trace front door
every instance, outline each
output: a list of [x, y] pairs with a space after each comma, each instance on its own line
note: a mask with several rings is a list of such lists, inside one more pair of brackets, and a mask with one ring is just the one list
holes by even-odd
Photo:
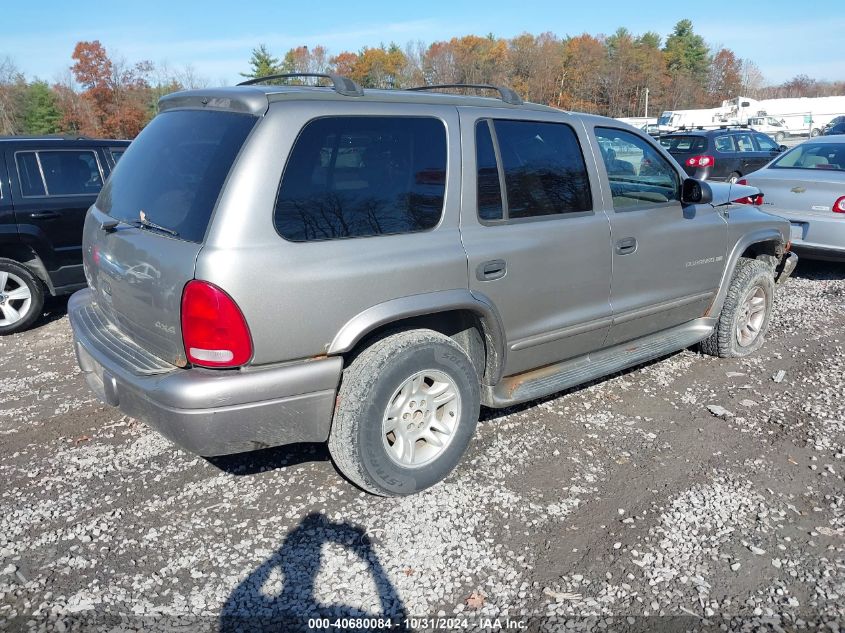
[[649, 139], [628, 130], [596, 126], [594, 130], [598, 147], [613, 148], [613, 153], [602, 151], [602, 166], [610, 185], [604, 202], [610, 218], [613, 247], [613, 263], [611, 301], [613, 312], [613, 325], [607, 341], [608, 345], [626, 342], [703, 316], [715, 296], [725, 264], [727, 245], [727, 223], [719, 211], [709, 204], [681, 206], [680, 198], [681, 174], [676, 164]]
[[469, 285], [472, 291], [489, 299], [500, 312], [507, 339], [506, 376], [576, 356], [602, 346], [611, 323], [610, 292], [611, 257], [609, 220], [600, 205], [600, 191], [594, 161], [585, 161], [581, 147], [588, 147], [585, 129], [576, 119], [560, 114], [508, 112], [505, 120], [500, 109], [460, 109], [463, 159], [461, 233], [468, 260]]

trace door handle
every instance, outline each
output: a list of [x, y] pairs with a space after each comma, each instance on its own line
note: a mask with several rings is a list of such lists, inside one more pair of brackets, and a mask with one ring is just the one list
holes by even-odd
[[30, 218], [35, 219], [55, 219], [60, 217], [60, 213], [49, 211], [44, 211], [42, 212], [36, 212], [30, 213]]
[[634, 253], [637, 249], [637, 242], [636, 238], [632, 237], [628, 237], [620, 239], [616, 242], [615, 249], [616, 254], [620, 255], [624, 255]]
[[476, 269], [476, 276], [478, 280], [485, 281], [489, 281], [499, 279], [505, 276], [506, 272], [506, 262], [500, 259], [498, 260], [493, 260], [481, 263]]

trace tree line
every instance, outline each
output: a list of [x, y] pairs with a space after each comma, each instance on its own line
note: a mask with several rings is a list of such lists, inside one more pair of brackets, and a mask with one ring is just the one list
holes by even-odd
[[[536, 35], [527, 32], [510, 39], [488, 36], [467, 35], [433, 43], [411, 42], [402, 47], [395, 43], [332, 54], [324, 45], [294, 47], [278, 57], [265, 43], [254, 48], [242, 76], [248, 78], [287, 73], [335, 73], [346, 75], [368, 88], [401, 88], [423, 85], [460, 83], [508, 85], [528, 100], [561, 108], [618, 117], [633, 116], [656, 115], [663, 110], [721, 106], [722, 100], [741, 95], [756, 98], [845, 95], [845, 81], [818, 81], [803, 74], [781, 84], [768, 84], [752, 59], [740, 59], [730, 48], [710, 46], [688, 20], [680, 20], [665, 39], [653, 31], [637, 35], [622, 27], [610, 35], [558, 36], [549, 32]], [[40, 134], [63, 133], [132, 139], [154, 115], [159, 96], [181, 89], [203, 87], [209, 84], [189, 66], [179, 71], [144, 60], [133, 64], [110, 56], [99, 41], [78, 42], [71, 56], [72, 64], [65, 79], [51, 84], [39, 79], [28, 81], [9, 59], [0, 62], [0, 134]], [[293, 79], [293, 83], [312, 83], [307, 79]]]

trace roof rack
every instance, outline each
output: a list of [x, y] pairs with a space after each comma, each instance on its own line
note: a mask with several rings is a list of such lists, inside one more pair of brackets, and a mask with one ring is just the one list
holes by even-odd
[[524, 100], [512, 89], [508, 87], [485, 84], [467, 84], [457, 83], [455, 84], [450, 84], [430, 85], [407, 88], [411, 91], [439, 91], [444, 89], [461, 88], [492, 90], [498, 91], [502, 101], [512, 105], [522, 105]]
[[356, 97], [363, 96], [364, 93], [362, 87], [354, 81], [344, 76], [328, 73], [285, 73], [281, 74], [275, 74], [253, 78], [236, 84], [239, 86], [246, 86], [253, 85], [276, 79], [298, 78], [305, 77], [313, 77], [329, 79], [332, 82], [334, 91], [343, 96]]

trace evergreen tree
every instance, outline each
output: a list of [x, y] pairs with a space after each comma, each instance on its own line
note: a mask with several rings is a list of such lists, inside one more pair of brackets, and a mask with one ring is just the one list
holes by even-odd
[[702, 36], [694, 33], [692, 22], [687, 19], [678, 21], [672, 33], [667, 39], [664, 49], [668, 69], [672, 72], [676, 72], [703, 79], [708, 72], [710, 60], [708, 47]]
[[257, 48], [253, 49], [251, 58], [249, 62], [251, 69], [249, 73], [241, 73], [241, 76], [248, 78], [256, 78], [280, 73], [281, 69], [278, 58], [272, 56], [267, 48], [264, 44], [260, 44]]
[[27, 134], [53, 134], [61, 131], [61, 121], [62, 115], [55, 95], [45, 81], [35, 81], [27, 87], [24, 99], [24, 127]]

